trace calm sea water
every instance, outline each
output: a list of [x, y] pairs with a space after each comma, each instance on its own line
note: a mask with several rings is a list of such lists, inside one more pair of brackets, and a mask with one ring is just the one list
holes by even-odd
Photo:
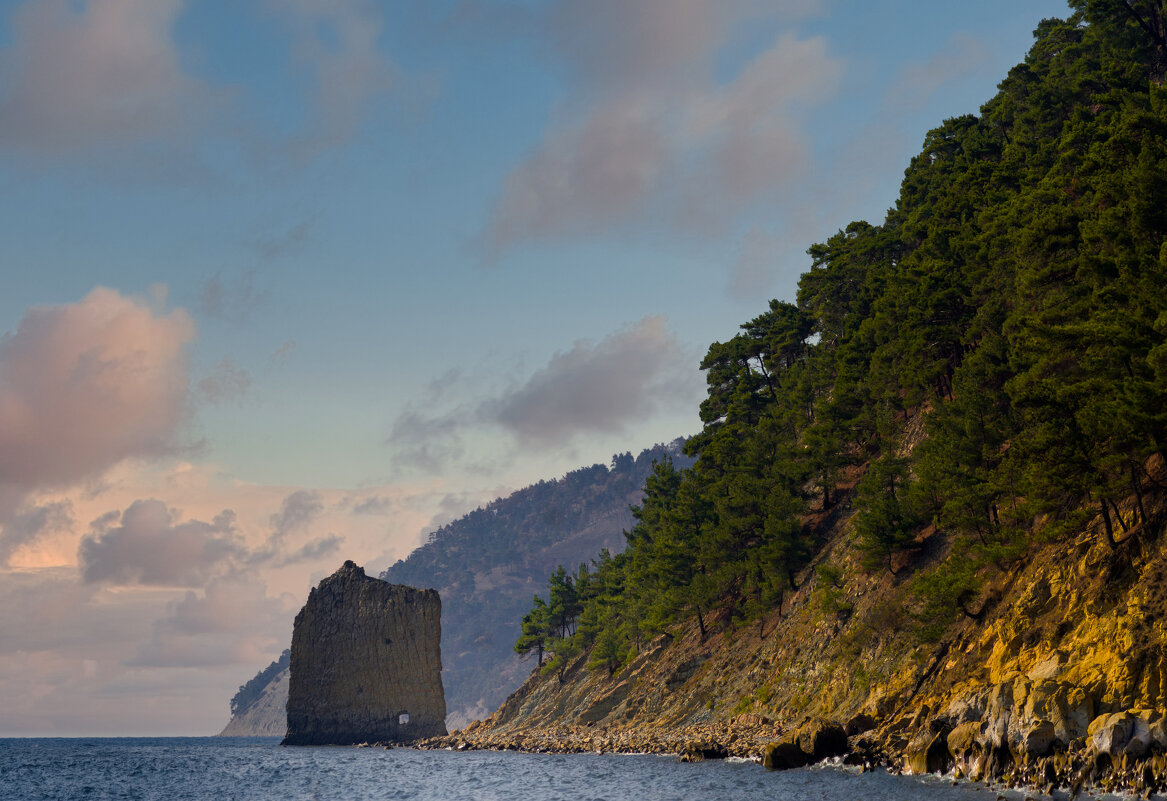
[[[0, 739], [0, 798], [4, 801], [80, 801], [84, 799], [122, 799], [172, 801], [198, 801], [415, 799], [419, 801], [592, 801], [713, 799], [717, 801], [828, 801], [858, 799], [873, 801], [991, 801], [996, 792], [968, 784], [954, 787], [944, 779], [895, 777], [881, 772], [862, 774], [838, 768], [817, 768], [771, 773], [752, 763], [729, 761], [683, 764], [671, 757], [612, 755], [541, 755], [512, 753], [393, 750], [339, 747], [281, 748], [275, 739], [229, 738], [102, 738], [98, 739]], [[1024, 793], [1008, 792], [1009, 799], [1023, 799]]]

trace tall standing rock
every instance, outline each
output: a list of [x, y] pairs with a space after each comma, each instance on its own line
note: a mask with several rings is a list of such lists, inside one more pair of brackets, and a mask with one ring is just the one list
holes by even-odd
[[295, 619], [291, 649], [285, 745], [351, 744], [365, 742], [403, 742], [445, 734], [445, 701], [441, 679], [440, 630], [441, 599], [435, 589], [420, 590], [367, 577], [363, 569], [349, 560], [310, 592], [309, 599]]

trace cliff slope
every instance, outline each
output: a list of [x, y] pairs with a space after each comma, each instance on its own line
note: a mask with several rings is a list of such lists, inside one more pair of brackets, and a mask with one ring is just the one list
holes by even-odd
[[283, 737], [287, 729], [287, 717], [286, 706], [288, 697], [289, 673], [286, 668], [279, 671], [264, 687], [257, 698], [245, 708], [236, 712], [219, 736], [273, 736]]
[[[958, 764], [966, 775], [1001, 776], [1013, 781], [1072, 783], [1103, 774], [1094, 762], [1103, 757], [1118, 770], [1105, 780], [1146, 789], [1167, 783], [1167, 766], [1162, 758], [1136, 763], [1135, 759], [1167, 750], [1167, 536], [1167, 502], [1160, 497], [1143, 499], [1153, 523], [1132, 531], [1112, 549], [1106, 542], [1101, 518], [1093, 520], [1069, 543], [1035, 547], [1012, 571], [997, 576], [970, 605], [969, 615], [951, 625], [934, 642], [920, 642], [919, 599], [902, 575], [860, 572], [842, 588], [827, 585], [811, 567], [799, 575], [800, 587], [782, 611], [747, 625], [736, 625], [725, 616], [711, 618], [705, 639], [693, 619], [655, 640], [616, 673], [586, 669], [588, 654], [580, 655], [558, 672], [533, 670], [527, 682], [490, 718], [451, 736], [451, 744], [560, 750], [642, 750], [684, 753], [698, 747], [712, 753], [760, 757], [765, 742], [779, 741], [815, 719], [835, 720], [853, 735], [851, 750], [906, 770], [944, 770]], [[852, 515], [840, 518], [821, 556], [849, 566], [857, 559]], [[913, 557], [916, 570], [946, 555], [924, 539]], [[927, 760], [928, 745], [937, 739], [951, 749]]]
[[543, 589], [548, 574], [561, 564], [572, 568], [597, 557], [603, 548], [617, 554], [626, 546], [624, 534], [634, 523], [629, 507], [642, 501], [645, 478], [652, 472], [654, 462], [668, 457], [685, 466], [693, 461], [681, 454], [681, 440], [642, 451], [615, 455], [609, 466], [597, 464], [569, 472], [561, 479], [541, 481], [488, 504], [432, 532], [427, 543], [380, 575], [386, 581], [438, 589], [443, 600], [443, 680], [447, 690], [448, 724], [452, 729], [489, 715], [523, 680], [527, 670], [512, 648], [520, 632], [519, 623], [534, 594]]

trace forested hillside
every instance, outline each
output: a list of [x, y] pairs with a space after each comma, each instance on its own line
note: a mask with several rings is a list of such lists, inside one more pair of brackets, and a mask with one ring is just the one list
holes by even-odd
[[[580, 576], [558, 575], [527, 616], [518, 649], [548, 651], [553, 671], [587, 648], [590, 668], [614, 673], [682, 620], [694, 620], [704, 640], [715, 612], [721, 626], [765, 619], [798, 587], [798, 574], [814, 560], [826, 598], [838, 596], [836, 614], [850, 614], [845, 591], [863, 576], [889, 575], [909, 589], [902, 625], [919, 644], [934, 641], [977, 609], [986, 589], [1047, 544], [1068, 542], [1093, 521], [1107, 549], [1150, 528], [1148, 495], [1161, 489], [1154, 471], [1167, 454], [1167, 9], [1160, 1], [1073, 0], [1069, 19], [1041, 21], [1031, 50], [978, 113], [950, 119], [931, 132], [906, 171], [898, 200], [881, 224], [853, 221], [825, 242], [812, 245], [795, 303], [775, 300], [731, 338], [711, 345], [703, 361], [709, 392], [700, 409], [705, 428], [684, 447], [697, 462], [686, 470], [664, 461], [650, 475], [627, 550]], [[861, 556], [857, 564], [831, 564], [820, 552], [842, 500], [855, 509], [847, 534]]]
[[442, 600], [442, 645], [443, 677], [452, 727], [489, 714], [522, 681], [527, 672], [511, 647], [519, 633], [519, 620], [549, 573], [561, 564], [573, 571], [606, 549], [617, 552], [624, 548], [624, 531], [634, 524], [628, 508], [642, 498], [645, 481], [656, 461], [683, 457], [680, 439], [671, 445], [613, 456], [610, 467], [599, 464], [569, 472], [561, 479], [543, 481], [496, 500], [431, 533], [428, 542], [381, 574], [381, 578], [394, 583], [439, 589]]

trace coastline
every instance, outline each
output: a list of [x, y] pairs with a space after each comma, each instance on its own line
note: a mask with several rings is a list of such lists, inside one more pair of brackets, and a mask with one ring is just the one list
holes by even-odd
[[[1010, 751], [1008, 746], [964, 749], [952, 746], [968, 733], [957, 727], [926, 737], [918, 736], [907, 742], [891, 731], [876, 729], [848, 734], [844, 725], [820, 719], [808, 721], [796, 729], [788, 729], [763, 718], [747, 716], [742, 720], [671, 727], [628, 727], [564, 726], [498, 731], [480, 721], [443, 737], [427, 738], [410, 745], [420, 750], [495, 751], [566, 754], [608, 753], [674, 756], [684, 763], [723, 758], [749, 760], [774, 771], [831, 762], [862, 771], [883, 770], [893, 775], [921, 776], [930, 774], [957, 783], [979, 784], [987, 789], [1010, 790], [1047, 796], [1077, 798], [1083, 793], [1127, 794], [1139, 798], [1159, 798], [1167, 789], [1167, 749], [1153, 737], [1146, 752], [1136, 756], [1138, 749], [1111, 739], [1113, 731], [1051, 751], [1047, 756], [1035, 757]], [[1099, 739], [1115, 744], [1114, 753], [1096, 747]]]

